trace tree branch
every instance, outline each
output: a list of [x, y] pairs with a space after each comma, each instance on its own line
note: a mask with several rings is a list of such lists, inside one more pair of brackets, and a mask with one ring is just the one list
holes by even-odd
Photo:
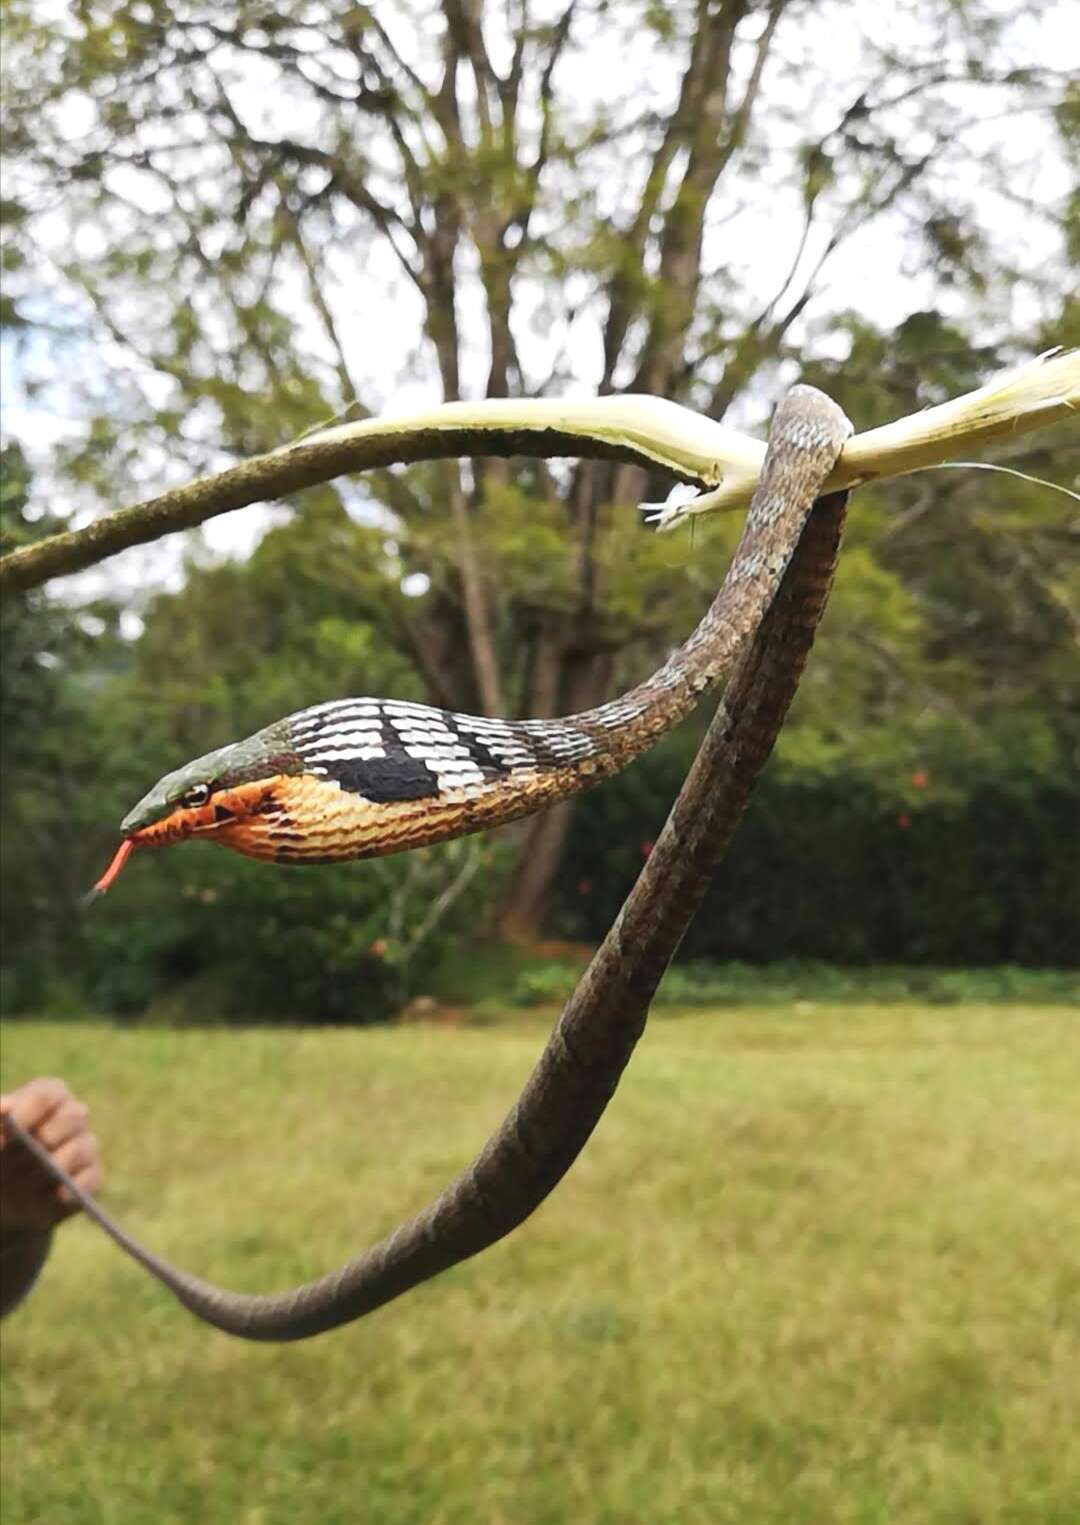
[[[665, 529], [694, 514], [738, 509], [749, 501], [765, 449], [760, 442], [662, 398], [625, 396], [559, 403], [543, 399], [450, 403], [407, 417], [371, 420], [334, 429], [103, 517], [81, 529], [55, 535], [0, 559], [0, 591], [25, 589], [96, 564], [119, 551], [198, 524], [217, 515], [357, 471], [450, 456], [570, 456], [663, 467], [678, 478], [716, 489], [658, 517]], [[995, 378], [977, 391], [850, 439], [826, 487], [832, 492], [864, 481], [911, 472], [998, 440], [1010, 439], [1080, 413], [1080, 350], [1039, 359]]]

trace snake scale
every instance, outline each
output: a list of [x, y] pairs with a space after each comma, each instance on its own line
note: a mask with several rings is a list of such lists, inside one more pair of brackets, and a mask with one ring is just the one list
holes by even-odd
[[496, 1241], [529, 1215], [567, 1170], [601, 1116], [642, 1028], [653, 993], [722, 855], [790, 704], [831, 580], [847, 494], [815, 501], [851, 430], [845, 415], [820, 392], [798, 385], [776, 410], [764, 465], [738, 547], [717, 596], [692, 635], [652, 677], [608, 705], [559, 721], [504, 723], [367, 698], [315, 706], [166, 776], [124, 822], [125, 842], [99, 887], [107, 887], [133, 846], [159, 846], [201, 833], [249, 855], [284, 862], [319, 862], [391, 852], [503, 823], [585, 788], [618, 770], [679, 721], [721, 676], [731, 680], [693, 768], [637, 884], [566, 1008], [515, 1106], [472, 1163], [436, 1200], [370, 1250], [314, 1282], [273, 1296], [231, 1294], [177, 1269], [140, 1245], [55, 1165], [44, 1149], [9, 1118], [6, 1124], [92, 1219], [196, 1316], [227, 1333], [263, 1342], [302, 1339], [354, 1319]]

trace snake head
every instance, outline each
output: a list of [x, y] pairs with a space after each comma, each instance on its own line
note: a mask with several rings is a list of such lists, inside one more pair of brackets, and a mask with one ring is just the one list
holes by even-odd
[[304, 773], [304, 760], [291, 748], [285, 723], [280, 721], [239, 742], [215, 750], [163, 776], [125, 817], [120, 825], [124, 839], [108, 869], [94, 887], [93, 894], [108, 890], [133, 849], [165, 846], [192, 836], [205, 836], [243, 851], [253, 823], [270, 811], [279, 810], [279, 791], [293, 775]]
[[161, 833], [176, 826], [184, 825], [183, 834], [190, 834], [186, 819], [196, 812], [201, 813], [214, 797], [232, 782], [231, 775], [236, 771], [233, 756], [236, 748], [226, 745], [163, 776], [123, 819], [121, 829], [124, 836], [130, 838], [144, 838], [147, 833]]

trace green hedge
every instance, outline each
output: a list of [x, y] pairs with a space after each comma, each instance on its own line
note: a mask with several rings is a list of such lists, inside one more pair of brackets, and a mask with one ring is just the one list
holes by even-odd
[[[1080, 795], [1062, 783], [1021, 778], [974, 779], [938, 792], [919, 776], [878, 781], [852, 769], [821, 774], [775, 763], [766, 773], [681, 950], [682, 958], [759, 961], [806, 958], [847, 963], [881, 962], [950, 965], [1008, 964], [1073, 967], [1080, 961], [1080, 878], [1077, 849]], [[558, 887], [555, 921], [560, 934], [589, 941], [604, 934], [658, 832], [684, 775], [686, 748], [659, 749], [580, 802]]]
[[203, 843], [186, 844], [168, 853], [137, 855], [108, 896], [70, 919], [57, 937], [58, 958], [25, 934], [5, 939], [0, 972], [0, 1005], [8, 1015], [34, 1012], [66, 1017], [89, 1011], [175, 1022], [286, 1020], [294, 1022], [361, 1023], [384, 1020], [424, 986], [448, 945], [474, 929], [502, 878], [501, 853], [489, 843], [470, 838], [444, 847], [367, 863], [277, 870]]

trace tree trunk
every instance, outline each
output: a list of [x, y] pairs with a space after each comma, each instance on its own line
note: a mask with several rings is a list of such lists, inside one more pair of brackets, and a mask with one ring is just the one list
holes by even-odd
[[[527, 942], [537, 937], [549, 908], [555, 880], [562, 860], [563, 848], [572, 821], [574, 801], [566, 801], [525, 822], [517, 858], [498, 923], [499, 934], [508, 941]], [[574, 713], [601, 703], [607, 697], [613, 663], [608, 651], [583, 653], [579, 650], [565, 653], [562, 669], [566, 702], [559, 705], [559, 713]]]
[[535, 940], [549, 906], [553, 886], [561, 863], [564, 843], [572, 821], [573, 801], [564, 801], [530, 820], [520, 845], [518, 859], [498, 923], [498, 934], [507, 941], [527, 943]]
[[462, 487], [459, 468], [454, 464], [449, 479], [449, 499], [458, 542], [458, 562], [461, 578], [466, 627], [477, 690], [483, 714], [502, 715], [502, 697], [497, 656], [492, 628], [491, 606], [486, 594], [482, 571], [473, 540], [468, 507]]

